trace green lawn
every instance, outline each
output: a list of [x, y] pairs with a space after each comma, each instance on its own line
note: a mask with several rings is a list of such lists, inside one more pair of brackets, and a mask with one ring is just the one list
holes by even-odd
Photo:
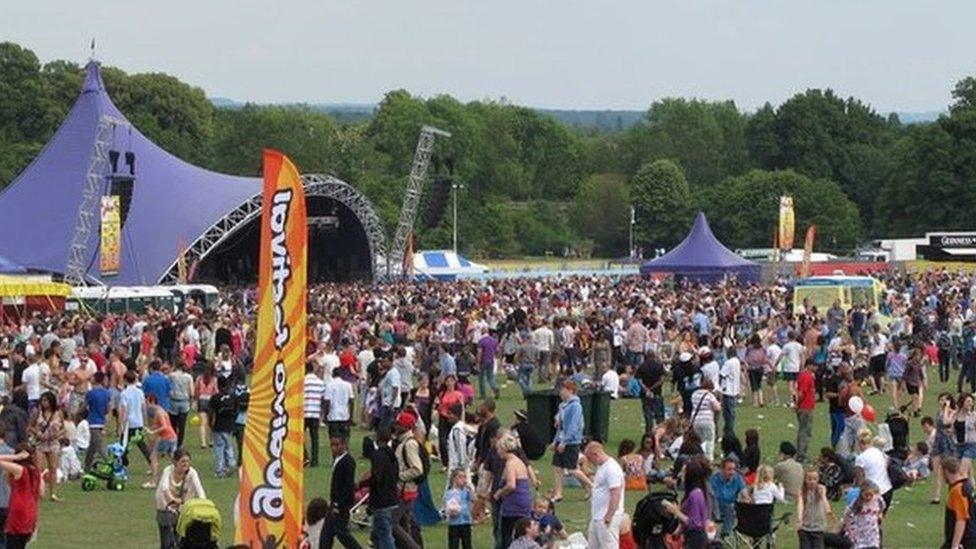
[[[41, 502], [38, 547], [49, 548], [97, 547], [109, 540], [122, 547], [151, 547], [158, 544], [152, 491], [138, 488], [139, 482], [132, 482], [123, 493], [110, 493], [100, 488], [91, 494], [82, 492], [78, 483], [63, 487], [62, 494], [65, 501], [60, 503]], [[897, 491], [893, 507], [885, 521], [886, 548], [937, 547], [942, 543], [942, 508], [928, 503], [930, 485], [925, 482]], [[771, 463], [781, 440], [795, 440], [795, 415], [787, 408], [766, 408], [761, 410], [739, 406], [737, 431], [741, 434], [746, 428], [757, 427], [761, 433], [763, 461]], [[199, 450], [195, 431], [190, 438], [195, 466], [201, 474], [208, 496], [216, 501], [224, 518], [223, 540], [229, 545], [232, 539], [231, 507], [236, 491], [236, 480], [212, 478], [210, 452]], [[621, 438], [640, 438], [642, 420], [637, 400], [621, 400], [612, 404], [609, 447], [614, 453]], [[565, 500], [556, 509], [570, 531], [584, 530], [588, 519], [588, 507], [579, 490], [568, 489]], [[327, 496], [329, 467], [321, 466], [306, 473], [305, 497]], [[524, 406], [514, 382], [504, 389], [499, 406], [499, 416], [505, 425], [511, 423], [513, 410]], [[828, 441], [829, 425], [825, 404], [818, 407], [812, 448], [818, 449]], [[424, 530], [425, 546], [432, 548], [446, 547], [446, 527], [436, 526]], [[431, 476], [431, 485], [437, 501], [445, 483], [443, 474], [435, 462]], [[475, 547], [491, 547], [490, 526], [476, 526]], [[543, 490], [548, 490], [553, 480], [547, 456], [536, 464], [544, 481]], [[797, 547], [795, 535], [788, 531], [779, 537], [780, 547]], [[887, 396], [869, 399], [880, 414], [889, 407]], [[928, 392], [926, 413], [934, 412], [934, 397], [941, 388], [933, 387]], [[323, 431], [321, 457], [324, 464], [331, 462], [326, 438]], [[922, 438], [921, 429], [916, 419], [911, 425], [912, 443]], [[626, 496], [627, 507], [630, 512], [640, 497], [631, 491]], [[144, 472], [144, 463], [137, 454], [133, 460], [137, 477]], [[352, 448], [357, 451], [362, 431], [354, 433]], [[363, 542], [368, 541], [368, 531], [358, 533]], [[357, 475], [369, 466], [361, 460]]]

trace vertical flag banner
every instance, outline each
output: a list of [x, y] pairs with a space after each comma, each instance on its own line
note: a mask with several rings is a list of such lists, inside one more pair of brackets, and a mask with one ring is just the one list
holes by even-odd
[[253, 549], [297, 548], [302, 538], [303, 492], [303, 381], [307, 332], [306, 299], [307, 222], [305, 198], [299, 173], [291, 161], [278, 151], [264, 151], [264, 177], [259, 265], [258, 308], [255, 357], [251, 381], [251, 391], [243, 443], [239, 503], [239, 520], [236, 531], [236, 541]]
[[404, 278], [409, 280], [413, 277], [414, 265], [413, 257], [414, 253], [413, 233], [412, 231], [408, 233], [406, 250], [404, 256], [402, 270], [404, 274]]
[[794, 236], [795, 226], [793, 198], [788, 196], [780, 196], [779, 226], [779, 243], [780, 249], [787, 251], [792, 249], [794, 244]]
[[178, 284], [186, 284], [188, 280], [187, 272], [186, 253], [186, 244], [184, 238], [181, 236], [178, 243], [178, 256], [177, 260], [178, 276]]
[[100, 222], [100, 271], [102, 276], [110, 276], [118, 274], [120, 264], [121, 240], [121, 222], [119, 197], [115, 195], [101, 197]]
[[810, 265], [811, 257], [813, 250], [816, 230], [814, 225], [810, 225], [807, 230], [805, 238], [803, 260], [801, 270], [801, 276], [805, 277], [809, 276]]

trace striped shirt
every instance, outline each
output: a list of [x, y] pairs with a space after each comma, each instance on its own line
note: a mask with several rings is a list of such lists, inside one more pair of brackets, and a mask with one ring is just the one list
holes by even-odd
[[304, 418], [321, 418], [322, 412], [322, 404], [326, 386], [323, 380], [313, 373], [310, 373], [305, 376], [304, 383]]
[[691, 410], [693, 424], [714, 424], [714, 415], [712, 405], [719, 403], [713, 393], [705, 389], [698, 389], [693, 394], [691, 398]]

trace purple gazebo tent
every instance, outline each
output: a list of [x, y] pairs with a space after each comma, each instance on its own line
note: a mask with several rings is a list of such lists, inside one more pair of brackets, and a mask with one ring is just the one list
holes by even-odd
[[[123, 285], [156, 284], [177, 258], [181, 240], [191, 243], [227, 214], [261, 191], [261, 179], [230, 176], [212, 172], [189, 164], [166, 152], [134, 128], [116, 126], [112, 148], [134, 152], [136, 160], [135, 182], [128, 219], [123, 227], [120, 268], [117, 275], [104, 279], [106, 284]], [[85, 79], [79, 97], [59, 129], [36, 158], [0, 195], [0, 255], [29, 269], [57, 273], [64, 273], [92, 153], [98, 123], [103, 115], [125, 119], [106, 93], [97, 62], [91, 60], [86, 67]], [[87, 246], [89, 257], [87, 279], [99, 279], [99, 232], [96, 218]]]
[[698, 212], [692, 229], [680, 244], [664, 255], [643, 264], [640, 268], [641, 275], [662, 274], [672, 274], [687, 279], [704, 282], [714, 282], [733, 274], [741, 282], [758, 282], [761, 274], [761, 268], [759, 264], [742, 258], [727, 248], [714, 236], [703, 213]]

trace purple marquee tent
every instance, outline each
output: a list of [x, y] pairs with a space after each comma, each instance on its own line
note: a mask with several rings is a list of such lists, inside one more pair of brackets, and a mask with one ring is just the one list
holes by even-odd
[[[181, 239], [189, 245], [227, 214], [261, 191], [261, 179], [218, 174], [189, 164], [164, 151], [135, 129], [119, 123], [115, 128], [109, 149], [135, 153], [135, 179], [128, 219], [123, 227], [120, 268], [117, 275], [103, 278], [99, 272], [99, 227], [97, 207], [87, 248], [90, 259], [87, 277], [115, 285], [155, 284], [162, 278], [177, 258]], [[0, 256], [30, 269], [60, 273], [65, 270], [99, 122], [103, 115], [125, 120], [106, 92], [97, 61], [88, 62], [83, 88], [77, 100], [63, 123], [38, 156], [0, 195]]]
[[690, 232], [680, 244], [666, 254], [643, 264], [640, 268], [641, 275], [648, 275], [657, 273], [672, 274], [689, 279], [705, 282], [714, 282], [728, 275], [734, 275], [742, 282], [758, 282], [761, 274], [761, 265], [742, 258], [727, 248], [714, 236], [703, 213], [699, 211]]

